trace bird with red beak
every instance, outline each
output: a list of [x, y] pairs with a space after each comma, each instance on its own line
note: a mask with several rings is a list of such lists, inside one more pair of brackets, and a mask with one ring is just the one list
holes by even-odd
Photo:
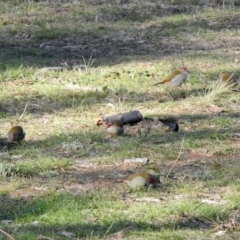
[[109, 137], [114, 137], [122, 135], [124, 132], [123, 124], [121, 120], [116, 120], [111, 123], [107, 124], [106, 129], [107, 133], [111, 136]]
[[181, 86], [187, 79], [188, 78], [188, 74], [189, 70], [185, 67], [180, 67], [182, 68], [174, 70], [169, 76], [168, 76], [163, 80], [160, 82], [154, 84], [154, 85], [161, 84], [168, 84], [175, 87]]
[[146, 172], [136, 172], [138, 173], [131, 174], [122, 181], [126, 183], [130, 186], [128, 187], [134, 188], [146, 186], [156, 186], [160, 181], [158, 176], [155, 176]]

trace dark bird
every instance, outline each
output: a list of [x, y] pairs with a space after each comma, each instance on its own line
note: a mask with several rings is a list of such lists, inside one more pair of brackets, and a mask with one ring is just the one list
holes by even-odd
[[154, 129], [163, 129], [167, 132], [169, 131], [178, 132], [179, 130], [179, 126], [176, 120], [172, 118], [168, 118], [164, 119], [162, 118], [158, 118], [152, 119], [154, 118], [145, 117], [144, 120], [151, 121], [151, 128]]
[[178, 132], [179, 130], [179, 126], [175, 119], [167, 118], [169, 119], [160, 119], [159, 117], [158, 121], [159, 121], [164, 125], [166, 129], [164, 130], [169, 131]]

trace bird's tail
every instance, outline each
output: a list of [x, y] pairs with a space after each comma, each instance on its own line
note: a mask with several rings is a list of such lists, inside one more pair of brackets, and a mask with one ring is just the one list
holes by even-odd
[[162, 81], [154, 84], [155, 85], [169, 83], [167, 82], [171, 81], [166, 79]]

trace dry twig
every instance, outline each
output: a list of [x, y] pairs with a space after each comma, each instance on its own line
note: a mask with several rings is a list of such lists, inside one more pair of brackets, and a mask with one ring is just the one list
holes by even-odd
[[0, 232], [7, 236], [9, 239], [14, 240], [15, 240], [13, 237], [0, 228]]
[[180, 150], [177, 158], [175, 162], [174, 162], [167, 175], [167, 179], [168, 178], [173, 168], [179, 159], [181, 155], [182, 151], [185, 138], [185, 134], [184, 132], [184, 137], [183, 137]]

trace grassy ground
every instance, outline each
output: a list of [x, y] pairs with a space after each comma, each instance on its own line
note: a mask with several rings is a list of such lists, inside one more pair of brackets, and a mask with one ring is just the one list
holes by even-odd
[[[240, 214], [239, 205], [240, 190], [239, 186], [240, 128], [240, 102], [239, 85], [234, 91], [218, 84], [219, 73], [223, 70], [231, 71], [239, 82], [240, 40], [240, 10], [230, 0], [218, 5], [196, 4], [195, 0], [187, 4], [180, 1], [151, 1], [83, 1], [71, 3], [16, 1], [0, 1], [0, 90], [0, 133], [3, 138], [12, 125], [19, 124], [26, 130], [26, 141], [15, 147], [1, 145], [0, 161], [0, 228], [16, 239], [239, 239]], [[151, 132], [145, 137], [130, 133], [131, 129], [126, 128], [126, 135], [115, 139], [108, 139], [103, 128], [96, 126], [96, 119], [103, 115], [107, 116], [136, 109], [146, 116], [176, 117], [181, 130], [176, 134]], [[130, 189], [120, 181], [130, 172], [142, 171], [153, 170], [161, 175], [161, 186], [157, 188]], [[186, 65], [191, 71], [188, 82], [182, 87], [177, 89], [153, 84], [162, 79], [174, 69]], [[122, 163], [125, 158], [147, 157], [151, 161], [145, 166]], [[61, 71], [50, 71], [45, 67], [60, 67]], [[0, 239], [8, 239], [5, 235], [0, 233]]]

